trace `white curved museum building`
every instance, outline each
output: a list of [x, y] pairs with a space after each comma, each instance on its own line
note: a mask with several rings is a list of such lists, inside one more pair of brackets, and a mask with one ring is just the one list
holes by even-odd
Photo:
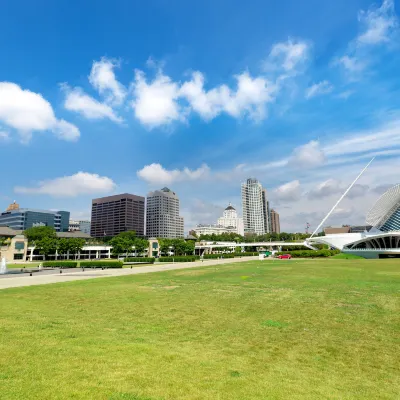
[[326, 244], [333, 248], [338, 249], [345, 253], [357, 255], [366, 258], [400, 258], [400, 183], [389, 189], [381, 196], [368, 213], [366, 219], [366, 224], [373, 227], [369, 232], [337, 234], [315, 237], [308, 240], [311, 245], [314, 243]]

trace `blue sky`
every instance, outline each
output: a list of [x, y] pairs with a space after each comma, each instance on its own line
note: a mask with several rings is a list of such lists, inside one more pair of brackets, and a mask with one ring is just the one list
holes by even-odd
[[316, 1], [204, 1], [200, 2], [168, 1], [128, 2], [86, 1], [29, 2], [16, 0], [3, 5], [0, 21], [0, 150], [3, 175], [0, 191], [0, 208], [4, 209], [14, 198], [24, 207], [68, 209], [76, 219], [90, 217], [91, 198], [121, 192], [144, 195], [150, 190], [168, 185], [179, 194], [186, 230], [198, 223], [213, 223], [230, 200], [240, 211], [240, 183], [248, 177], [257, 177], [268, 190], [272, 205], [280, 213], [282, 230], [302, 232], [307, 221], [315, 227], [344, 189], [373, 155], [378, 156], [371, 167], [328, 222], [332, 224], [363, 223], [366, 211], [388, 185], [398, 183], [400, 167], [400, 52], [398, 2], [391, 0], [374, 2], [361, 0], [326, 2]]

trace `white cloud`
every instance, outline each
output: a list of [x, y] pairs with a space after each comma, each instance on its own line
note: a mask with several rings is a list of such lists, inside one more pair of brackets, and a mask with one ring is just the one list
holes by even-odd
[[339, 181], [335, 179], [329, 179], [317, 185], [315, 189], [310, 191], [308, 195], [309, 199], [318, 199], [328, 197], [335, 194], [340, 193], [342, 189], [340, 181]]
[[316, 96], [331, 93], [333, 89], [332, 85], [329, 81], [325, 80], [318, 83], [314, 84], [310, 87], [307, 89], [305, 97], [309, 99]]
[[0, 130], [0, 142], [8, 141], [10, 139], [10, 135], [8, 131], [2, 130]]
[[78, 128], [74, 125], [64, 120], [58, 120], [55, 125], [53, 129], [54, 134], [59, 138], [68, 141], [75, 141], [79, 139], [80, 133]]
[[135, 80], [132, 86], [135, 99], [132, 103], [135, 116], [141, 123], [151, 128], [170, 124], [175, 121], [184, 121], [185, 117], [182, 108], [177, 101], [179, 94], [179, 85], [174, 82], [160, 71], [151, 83], [147, 83], [145, 75], [143, 71], [135, 70]]
[[[338, 180], [331, 178], [317, 185], [315, 189], [311, 190], [308, 194], [308, 198], [311, 200], [316, 199], [326, 198], [335, 195], [339, 198], [339, 196], [345, 192], [349, 185], [344, 184]], [[367, 193], [369, 189], [368, 185], [359, 184], [355, 184], [348, 193], [346, 197], [349, 199], [352, 199], [363, 196]]]
[[168, 170], [163, 167], [160, 164], [154, 163], [144, 167], [142, 170], [137, 171], [137, 176], [142, 179], [152, 184], [171, 184], [175, 182], [186, 181], [193, 181], [201, 179], [207, 177], [210, 171], [209, 167], [205, 164], [195, 170], [191, 170], [185, 167], [183, 170], [176, 169], [174, 170]]
[[81, 88], [70, 88], [66, 85], [63, 85], [62, 87], [66, 94], [64, 106], [67, 110], [77, 112], [89, 119], [109, 119], [115, 122], [120, 123], [122, 122], [122, 119], [116, 115], [113, 109], [108, 105], [100, 102], [91, 97], [85, 93], [83, 91]]
[[39, 94], [23, 89], [15, 83], [7, 82], [0, 82], [0, 121], [12, 128], [18, 131], [23, 141], [28, 141], [33, 131], [44, 131], [48, 130], [52, 131], [60, 138], [66, 140], [76, 140], [80, 134], [78, 128], [73, 125], [62, 120], [57, 120], [53, 110], [51, 104]]
[[273, 190], [273, 197], [279, 201], [286, 202], [290, 202], [297, 201], [301, 196], [301, 191], [300, 184], [299, 180], [295, 180], [280, 186], [277, 188]]
[[352, 57], [348, 55], [344, 55], [335, 62], [334, 64], [342, 66], [342, 67], [350, 73], [354, 73], [362, 71], [366, 66], [366, 63], [361, 61], [356, 57], [354, 56]]
[[380, 8], [371, 9], [367, 11], [361, 11], [359, 14], [359, 20], [361, 24], [365, 29], [357, 38], [358, 43], [364, 45], [375, 45], [389, 41], [392, 35], [398, 27], [398, 20], [395, 13], [394, 4], [394, 0], [384, 0]]
[[98, 90], [101, 95], [105, 96], [106, 102], [110, 104], [118, 105], [122, 104], [126, 96], [127, 92], [124, 86], [119, 82], [117, 80], [115, 76], [114, 69], [120, 66], [119, 62], [104, 57], [99, 61], [94, 61], [92, 67], [89, 77], [89, 80], [93, 87]]
[[[400, 145], [400, 119], [395, 119], [395, 120], [388, 122], [369, 130], [363, 130], [352, 132], [342, 135], [341, 139], [325, 146], [323, 150], [327, 156], [342, 156], [351, 154], [372, 152], [376, 152], [381, 149], [389, 148], [393, 150]], [[367, 158], [370, 155], [366, 154]]]
[[336, 97], [342, 99], [346, 100], [355, 93], [353, 92], [355, 91], [349, 90], [345, 90], [347, 91], [344, 91], [338, 94]]
[[288, 73], [295, 72], [297, 68], [301, 66], [308, 60], [310, 48], [309, 44], [303, 41], [293, 41], [289, 39], [287, 42], [283, 42], [277, 43], [273, 46], [269, 55], [264, 65], [266, 70], [281, 69]]
[[209, 120], [217, 116], [222, 110], [222, 102], [223, 92], [227, 93], [225, 97], [229, 97], [229, 89], [224, 85], [206, 92], [204, 89], [204, 77], [202, 73], [197, 71], [192, 74], [192, 80], [184, 83], [180, 89], [179, 96], [185, 97], [190, 104], [191, 108], [203, 118]]
[[204, 75], [197, 71], [193, 73], [192, 80], [184, 83], [181, 88], [179, 94], [187, 100], [194, 111], [200, 114], [201, 117], [207, 120], [212, 119], [224, 111], [233, 117], [237, 118], [247, 113], [251, 119], [260, 120], [264, 118], [266, 114], [266, 103], [273, 101], [273, 95], [277, 88], [264, 78], [260, 77], [252, 78], [247, 71], [235, 76], [237, 83], [237, 87], [236, 92], [225, 85], [221, 85], [206, 92], [204, 89]]
[[373, 62], [372, 57], [371, 49], [383, 45], [387, 44], [392, 41], [396, 41], [396, 37], [398, 37], [398, 29], [399, 23], [394, 8], [394, 0], [383, 0], [381, 7], [377, 8], [372, 8], [366, 11], [360, 11], [358, 19], [360, 24], [361, 32], [355, 39], [350, 42], [345, 55], [335, 60], [334, 65], [342, 66], [352, 79], [359, 79], [359, 73], [365, 69], [369, 65]]
[[355, 184], [352, 188], [347, 195], [348, 198], [353, 199], [359, 197], [363, 197], [369, 190], [369, 185]]
[[79, 172], [73, 175], [61, 177], [49, 180], [39, 182], [38, 187], [15, 187], [14, 190], [16, 193], [27, 194], [49, 195], [53, 197], [75, 197], [79, 195], [111, 192], [115, 187], [115, 183], [109, 178], [85, 172]]
[[322, 150], [318, 141], [310, 141], [309, 143], [300, 146], [294, 149], [290, 158], [288, 164], [298, 168], [302, 168], [313, 167], [318, 166], [324, 163], [325, 159], [325, 155], [323, 150]]

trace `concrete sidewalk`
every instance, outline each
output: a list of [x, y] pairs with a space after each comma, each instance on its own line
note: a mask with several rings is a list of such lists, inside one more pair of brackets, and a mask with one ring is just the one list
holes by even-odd
[[258, 260], [258, 257], [243, 257], [243, 258], [208, 260], [184, 263], [166, 264], [158, 263], [154, 265], [143, 267], [138, 267], [118, 269], [97, 270], [85, 269], [83, 272], [80, 268], [73, 272], [59, 274], [45, 274], [41, 275], [39, 271], [32, 276], [20, 275], [13, 277], [8, 277], [5, 279], [0, 279], [0, 290], [9, 288], [48, 284], [71, 281], [110, 277], [122, 276], [165, 271], [192, 268], [211, 266]]

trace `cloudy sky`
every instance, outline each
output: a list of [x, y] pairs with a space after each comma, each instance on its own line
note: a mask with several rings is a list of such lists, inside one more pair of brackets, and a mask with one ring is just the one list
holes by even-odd
[[334, 1], [296, 0], [267, 1], [205, 0], [199, 2], [152, 0], [145, 2], [60, 0], [56, 2], [14, 0], [2, 5], [0, 17], [0, 161], [2, 168], [0, 207], [3, 211], [12, 199], [27, 207], [70, 210], [74, 218], [89, 218], [92, 198], [123, 192], [145, 195], [149, 191], [167, 185], [178, 193], [187, 230], [197, 223], [213, 223], [230, 201], [240, 210], [240, 183], [249, 177], [257, 177], [268, 190], [272, 205], [281, 215], [282, 231], [303, 231], [307, 221], [314, 228], [371, 157], [377, 157], [369, 169], [332, 216], [328, 224], [363, 223], [366, 211], [388, 186], [400, 182], [400, 33], [397, 1], [338, 0]]

